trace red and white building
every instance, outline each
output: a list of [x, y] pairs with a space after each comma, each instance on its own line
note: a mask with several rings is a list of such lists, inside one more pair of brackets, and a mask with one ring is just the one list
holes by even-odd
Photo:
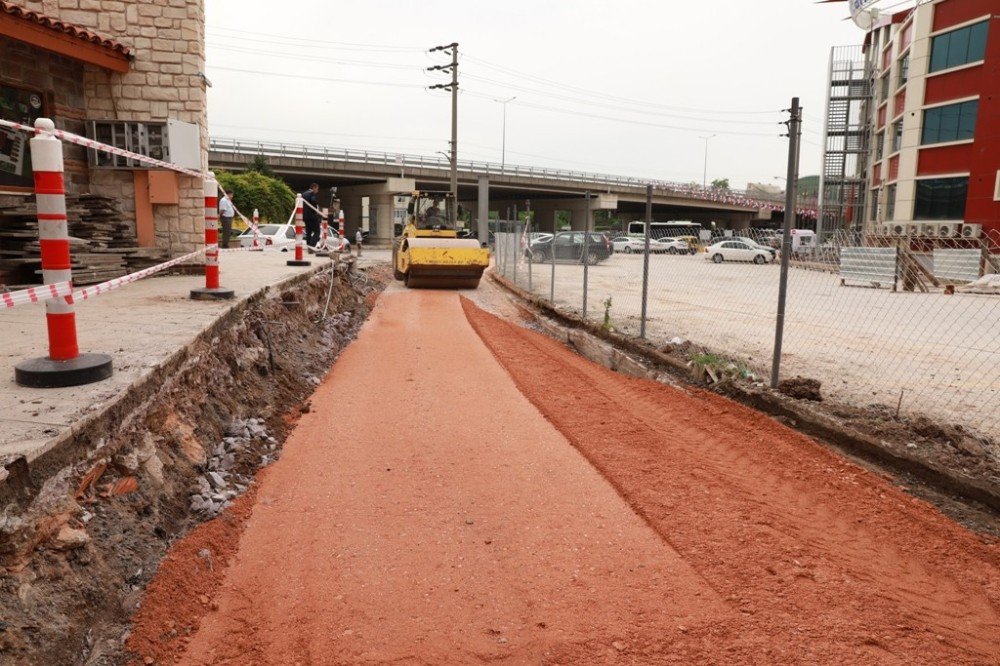
[[1000, 233], [1000, 2], [996, 0], [935, 0], [880, 18], [866, 36], [865, 52], [874, 77], [871, 102], [867, 107], [871, 139], [867, 169], [868, 187], [866, 229], [898, 235], [975, 237], [989, 231]]

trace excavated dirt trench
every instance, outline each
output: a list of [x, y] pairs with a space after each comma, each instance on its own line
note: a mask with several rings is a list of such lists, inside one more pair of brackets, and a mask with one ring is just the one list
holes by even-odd
[[[6, 489], [4, 512], [0, 522], [0, 664], [121, 664], [130, 621], [143, 592], [172, 543], [227, 507], [221, 519], [205, 523], [209, 537], [196, 553], [209, 571], [226, 566], [226, 530], [238, 531], [240, 511], [252, 501], [251, 479], [257, 470], [276, 459], [286, 433], [309, 405], [300, 403], [311, 393], [338, 354], [354, 336], [389, 277], [386, 268], [335, 274], [325, 271], [251, 301], [192, 343], [176, 370], [125, 415], [113, 414], [99, 427], [80, 434], [73, 447], [87, 454], [78, 462], [47, 472], [44, 482]], [[329, 316], [320, 322], [329, 292]], [[191, 596], [195, 605], [204, 590]]]

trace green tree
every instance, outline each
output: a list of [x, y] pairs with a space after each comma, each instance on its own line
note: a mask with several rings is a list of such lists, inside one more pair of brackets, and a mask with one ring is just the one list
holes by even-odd
[[276, 175], [269, 165], [266, 159], [263, 155], [257, 155], [247, 166], [247, 170], [260, 173], [271, 178], [275, 178]]
[[728, 178], [720, 178], [712, 181], [711, 186], [714, 189], [729, 190], [729, 182]]
[[295, 202], [295, 193], [282, 181], [254, 170], [237, 174], [221, 171], [216, 176], [219, 183], [224, 190], [233, 194], [233, 204], [249, 219], [254, 209], [258, 210], [262, 222], [281, 223], [285, 222], [293, 211]]

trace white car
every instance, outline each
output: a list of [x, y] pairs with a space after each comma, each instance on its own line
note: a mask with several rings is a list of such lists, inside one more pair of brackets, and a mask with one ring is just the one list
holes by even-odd
[[769, 250], [764, 248], [752, 247], [746, 243], [734, 240], [725, 240], [705, 248], [705, 259], [718, 263], [725, 261], [735, 261], [752, 262], [758, 264], [764, 264], [774, 260]]
[[686, 254], [691, 253], [691, 247], [686, 241], [673, 238], [661, 238], [656, 241], [659, 247], [661, 248], [656, 251], [672, 254]]
[[[617, 236], [611, 240], [615, 253], [624, 253], [628, 254], [635, 253], [643, 253], [645, 249], [644, 239], [625, 236]], [[650, 244], [651, 252], [655, 250], [652, 239]]]
[[[294, 241], [295, 237], [295, 230], [294, 225], [288, 224], [265, 224], [259, 226], [258, 229], [260, 235], [258, 243], [266, 248], [271, 246], [280, 245], [289, 241]], [[254, 235], [252, 229], [248, 229], [236, 237], [240, 247], [252, 247]], [[293, 246], [292, 244], [282, 245], [282, 249], [286, 249]]]
[[752, 247], [752, 248], [766, 250], [771, 256], [771, 261], [775, 258], [777, 253], [777, 249], [760, 243], [748, 237], [733, 237], [731, 240], [743, 243]]

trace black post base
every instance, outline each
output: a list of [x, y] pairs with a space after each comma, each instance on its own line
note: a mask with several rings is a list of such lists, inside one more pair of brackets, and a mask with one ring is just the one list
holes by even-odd
[[75, 360], [57, 361], [47, 358], [28, 359], [15, 366], [15, 382], [22, 386], [37, 388], [54, 388], [76, 386], [97, 382], [110, 378], [113, 374], [111, 357], [103, 354], [89, 354], [80, 354]]
[[234, 290], [222, 288], [202, 288], [190, 290], [190, 298], [194, 300], [226, 300], [234, 298]]
[[311, 266], [311, 261], [305, 260], [288, 260], [286, 263], [287, 266], [300, 266], [298, 267], [307, 266]]

